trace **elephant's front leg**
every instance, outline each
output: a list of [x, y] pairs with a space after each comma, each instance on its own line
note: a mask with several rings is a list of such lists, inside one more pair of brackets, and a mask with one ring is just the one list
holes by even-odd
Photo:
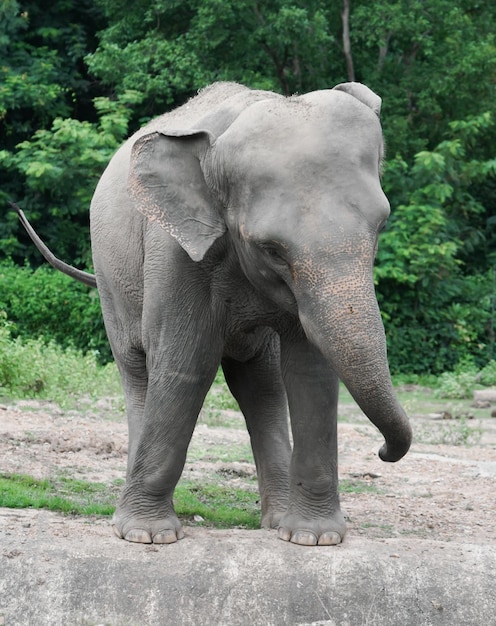
[[262, 337], [257, 343], [254, 356], [246, 361], [225, 357], [222, 362], [226, 380], [245, 417], [250, 437], [256, 465], [262, 512], [261, 526], [265, 528], [276, 528], [287, 507], [289, 469], [291, 454], [291, 448], [288, 430], [287, 399], [281, 375], [279, 341], [274, 332], [261, 332]]
[[221, 357], [222, 343], [218, 336], [215, 340], [207, 329], [193, 315], [178, 324], [150, 332], [147, 354], [148, 381], [143, 424], [132, 446], [135, 452], [113, 521], [116, 535], [131, 542], [150, 543], [171, 543], [183, 537], [183, 532], [173, 506], [173, 492], [182, 472], [193, 430], [205, 396], [214, 378]]
[[293, 451], [290, 470], [290, 488], [288, 510], [279, 523], [279, 537], [284, 540], [303, 545], [334, 545], [341, 542], [347, 529], [339, 504], [337, 454], [337, 421], [338, 379], [319, 351], [305, 340], [292, 342], [286, 339], [282, 341], [282, 368], [288, 398], [293, 436]]

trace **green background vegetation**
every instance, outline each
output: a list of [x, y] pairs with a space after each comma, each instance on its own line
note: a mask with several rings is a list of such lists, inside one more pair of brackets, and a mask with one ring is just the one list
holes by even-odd
[[[110, 358], [95, 292], [39, 267], [42, 261], [6, 203], [12, 199], [22, 207], [50, 248], [66, 261], [91, 270], [87, 210], [97, 179], [120, 142], [148, 119], [178, 105], [214, 80], [233, 80], [287, 94], [324, 88], [352, 79], [363, 81], [383, 97], [382, 120], [388, 147], [383, 183], [392, 205], [392, 216], [381, 238], [376, 269], [377, 290], [388, 337], [391, 368], [394, 374], [423, 376], [470, 367], [480, 370], [495, 357], [494, 341], [496, 241], [496, 131], [494, 115], [496, 96], [496, 5], [488, 0], [353, 0], [349, 2], [278, 0], [146, 0], [130, 3], [119, 0], [4, 0], [0, 5], [0, 205], [4, 207], [0, 227], [0, 307], [10, 321], [9, 337], [45, 341], [97, 355], [101, 363]], [[349, 41], [344, 41], [342, 10], [349, 3]]]

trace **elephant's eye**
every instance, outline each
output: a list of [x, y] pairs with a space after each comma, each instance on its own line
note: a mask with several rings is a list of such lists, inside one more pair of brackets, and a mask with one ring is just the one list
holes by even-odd
[[281, 246], [275, 243], [271, 242], [266, 242], [259, 244], [259, 247], [265, 255], [269, 258], [272, 263], [284, 264], [285, 265], [287, 264], [286, 260], [284, 256], [284, 252]]
[[388, 221], [386, 218], [380, 225], [378, 231], [380, 233], [386, 229], [388, 222]]
[[265, 253], [269, 256], [274, 257], [278, 257], [279, 255], [278, 249], [274, 246], [275, 245], [266, 244], [262, 246], [262, 247]]

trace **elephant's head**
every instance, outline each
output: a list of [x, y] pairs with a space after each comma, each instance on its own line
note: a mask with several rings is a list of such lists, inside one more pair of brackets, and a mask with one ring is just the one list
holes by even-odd
[[217, 135], [209, 129], [154, 132], [140, 138], [134, 145], [129, 190], [140, 211], [157, 222], [174, 237], [194, 261], [201, 261], [214, 242], [228, 230], [234, 242], [243, 270], [253, 284], [286, 309], [297, 315], [308, 338], [318, 346], [367, 416], [382, 431], [386, 441], [379, 454], [383, 460], [396, 461], [406, 453], [411, 443], [411, 427], [393, 391], [387, 360], [385, 336], [373, 285], [373, 268], [378, 236], [389, 215], [389, 204], [380, 186], [380, 175], [383, 145], [379, 115], [381, 99], [363, 85], [349, 83], [294, 98], [271, 97], [254, 102], [245, 108]]

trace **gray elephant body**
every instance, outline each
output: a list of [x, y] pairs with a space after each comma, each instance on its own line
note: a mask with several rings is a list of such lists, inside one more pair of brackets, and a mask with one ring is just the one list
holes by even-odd
[[[173, 492], [181, 474], [197, 417], [220, 362], [229, 386], [246, 419], [256, 463], [261, 499], [263, 527], [279, 527], [280, 538], [307, 545], [339, 543], [346, 532], [338, 495], [336, 425], [339, 375], [364, 411], [387, 439], [380, 453], [384, 460], [397, 461], [408, 450], [411, 434], [408, 421], [395, 398], [388, 371], [384, 334], [374, 292], [372, 270], [379, 230], [388, 216], [389, 206], [380, 186], [379, 173], [383, 144], [378, 114], [380, 99], [364, 86], [352, 83], [290, 99], [223, 82], [210, 87], [178, 109], [155, 120], [139, 131], [117, 152], [100, 180], [91, 207], [91, 231], [94, 265], [106, 328], [123, 384], [129, 423], [129, 454], [127, 480], [113, 521], [116, 534], [130, 541], [168, 543], [184, 536], [173, 507]], [[288, 405], [294, 442], [292, 451], [288, 431]]]

